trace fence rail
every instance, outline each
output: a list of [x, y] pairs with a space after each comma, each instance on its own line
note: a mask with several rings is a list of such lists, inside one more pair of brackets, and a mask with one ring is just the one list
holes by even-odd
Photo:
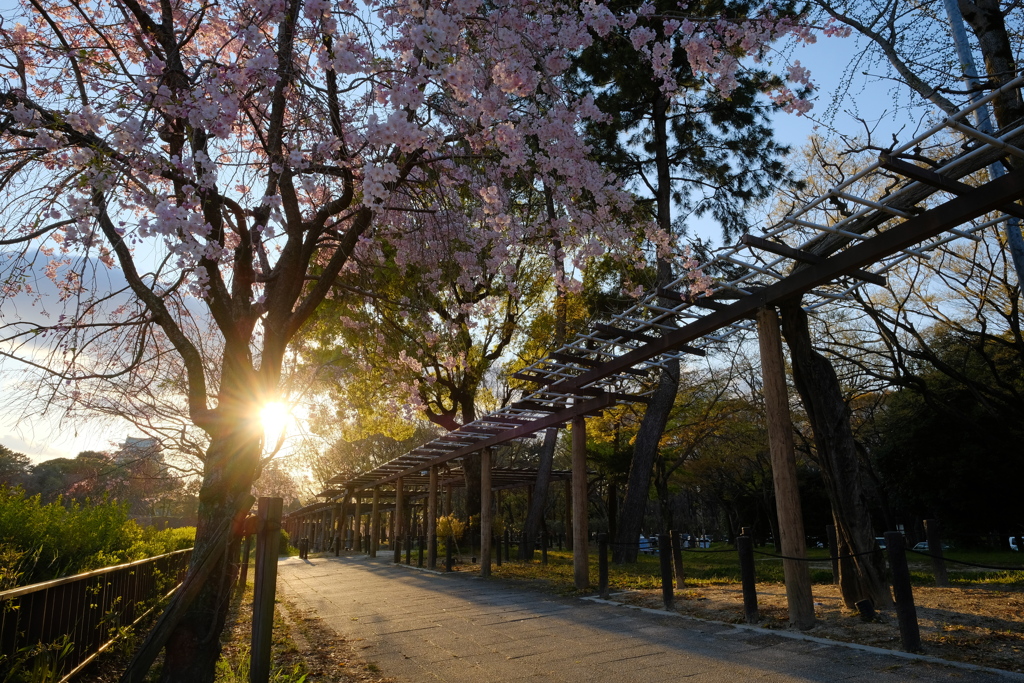
[[[121, 628], [135, 623], [151, 609], [161, 597], [179, 584], [188, 566], [192, 550], [185, 549], [146, 559], [0, 592], [0, 675], [21, 663], [36, 665], [25, 660], [34, 657], [51, 657], [50, 664], [63, 682], [71, 678], [118, 637]], [[71, 645], [63, 655], [32, 652], [35, 647], [63, 649], [63, 645]]]

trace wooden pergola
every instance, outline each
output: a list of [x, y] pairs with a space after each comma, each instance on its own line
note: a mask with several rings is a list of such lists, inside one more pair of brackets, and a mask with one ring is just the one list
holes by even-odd
[[[490, 529], [491, 491], [513, 483], [514, 475], [491, 467], [494, 447], [550, 429], [572, 424], [572, 470], [563, 475], [571, 480], [574, 564], [576, 587], [588, 586], [585, 419], [619, 402], [648, 400], [636, 387], [636, 378], [664, 364], [667, 359], [710, 353], [738, 333], [757, 332], [760, 343], [783, 556], [803, 557], [804, 546], [781, 343], [775, 308], [779, 303], [803, 295], [809, 312], [836, 300], [844, 300], [865, 284], [884, 285], [886, 272], [909, 258], [921, 258], [955, 239], [979, 239], [977, 234], [1013, 216], [1024, 218], [1024, 171], [1016, 171], [979, 185], [968, 184], [977, 171], [1008, 155], [1024, 159], [1024, 125], [988, 136], [970, 125], [970, 114], [1005, 90], [1022, 86], [1022, 76], [909, 141], [882, 154], [877, 161], [798, 209], [759, 236], [744, 235], [738, 244], [718, 252], [702, 269], [733, 274], [714, 283], [709, 292], [690, 293], [688, 275], [650, 293], [606, 324], [598, 324], [514, 376], [535, 383], [538, 388], [521, 400], [452, 431], [368, 472], [337, 476], [324, 494], [333, 501], [310, 506], [304, 517], [348, 500], [358, 509], [368, 490], [375, 508], [393, 499], [399, 521], [408, 499], [426, 497], [428, 535], [436, 519], [438, 486], [459, 471], [456, 464], [470, 454], [481, 453], [482, 529]], [[806, 562], [784, 561], [791, 613], [814, 616]], [[919, 166], [915, 150], [954, 131], [968, 140], [961, 152], [930, 167]], [[481, 574], [489, 574], [490, 533], [481, 532]]]

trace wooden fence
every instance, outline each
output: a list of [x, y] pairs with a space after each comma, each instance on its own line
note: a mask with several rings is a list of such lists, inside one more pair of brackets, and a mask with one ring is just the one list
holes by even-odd
[[122, 628], [134, 624], [156, 605], [160, 597], [172, 590], [180, 583], [188, 567], [192, 549], [186, 549], [146, 559], [0, 592], [0, 679], [15, 666], [51, 666], [61, 681], [68, 680], [117, 639]]

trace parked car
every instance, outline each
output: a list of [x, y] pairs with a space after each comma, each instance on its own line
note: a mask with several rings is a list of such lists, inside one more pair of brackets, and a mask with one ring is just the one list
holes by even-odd
[[639, 541], [639, 552], [642, 554], [658, 554], [658, 549], [656, 540], [648, 538], [640, 534]]
[[1010, 536], [1009, 539], [1009, 546], [1012, 551], [1020, 551], [1021, 549], [1022, 541], [1024, 541], [1024, 537], [1018, 537]]
[[[921, 541], [914, 546], [912, 550], [921, 551], [929, 551], [929, 545], [927, 541]], [[943, 550], [949, 550], [953, 548], [949, 543], [943, 542], [942, 547]]]

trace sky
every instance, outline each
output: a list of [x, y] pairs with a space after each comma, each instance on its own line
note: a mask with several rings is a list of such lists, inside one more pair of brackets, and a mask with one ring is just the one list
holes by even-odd
[[[783, 59], [798, 60], [810, 70], [817, 89], [815, 105], [807, 117], [778, 112], [774, 120], [777, 138], [795, 149], [803, 146], [811, 134], [828, 136], [835, 130], [854, 135], [864, 131], [864, 123], [877, 127], [882, 139], [889, 141], [889, 134], [903, 128], [900, 139], [908, 139], [917, 133], [917, 121], [902, 120], [894, 108], [901, 100], [909, 102], [909, 94], [901, 95], [897, 87], [870, 74], [847, 73], [847, 67], [859, 49], [857, 39], [821, 38], [816, 44], [796, 47], [777, 57], [770, 68], [779, 69]], [[0, 444], [27, 455], [35, 462], [57, 457], [72, 457], [84, 450], [110, 451], [130, 436], [142, 436], [124, 420], [111, 420], [100, 423], [62, 423], [56, 416], [23, 415], [14, 407], [0, 403]], [[719, 228], [709, 221], [701, 221], [691, 226], [691, 233], [720, 244]], [[833, 92], [848, 85], [848, 94], [842, 107], [831, 116], [827, 115]], [[4, 390], [4, 383], [0, 380], [0, 395]]]

